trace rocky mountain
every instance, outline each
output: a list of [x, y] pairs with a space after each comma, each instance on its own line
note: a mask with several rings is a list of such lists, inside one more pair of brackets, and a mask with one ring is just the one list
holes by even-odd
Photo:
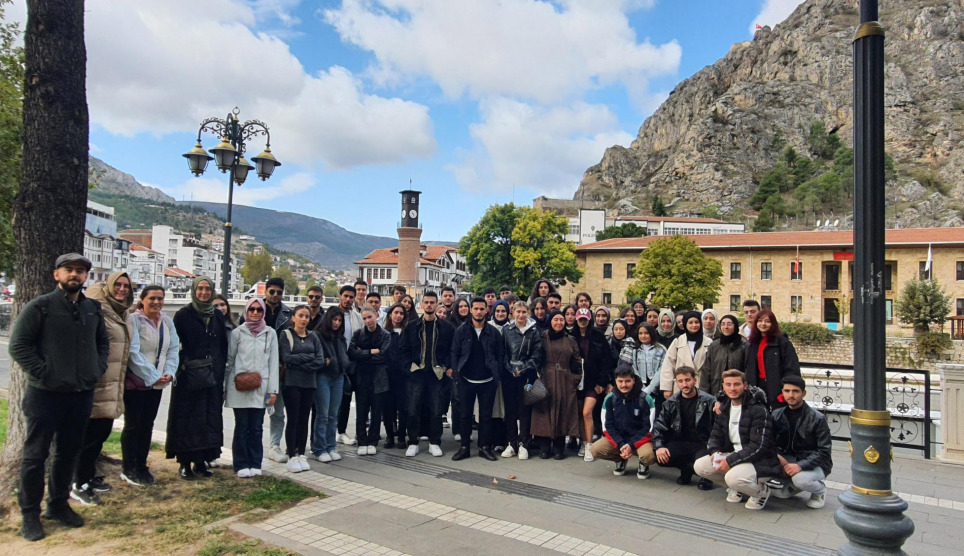
[[[648, 212], [653, 198], [659, 195], [671, 214], [696, 214], [713, 205], [722, 215], [736, 217], [744, 212], [761, 176], [773, 169], [785, 145], [809, 154], [807, 140], [813, 122], [821, 122], [847, 146], [852, 146], [853, 35], [859, 21], [855, 0], [806, 0], [784, 23], [757, 31], [752, 41], [734, 44], [724, 57], [680, 83], [642, 127], [629, 147], [615, 146], [606, 151], [601, 162], [587, 169], [574, 198], [601, 201], [622, 213]], [[896, 176], [887, 183], [888, 225], [913, 226], [962, 226], [964, 181], [964, 1], [896, 0], [881, 4], [880, 22], [886, 30], [885, 71], [886, 151], [895, 160]]]
[[175, 199], [156, 188], [139, 183], [134, 177], [111, 166], [96, 157], [90, 156], [89, 163], [90, 180], [95, 184], [95, 189], [108, 194], [130, 196], [163, 203], [174, 203]]

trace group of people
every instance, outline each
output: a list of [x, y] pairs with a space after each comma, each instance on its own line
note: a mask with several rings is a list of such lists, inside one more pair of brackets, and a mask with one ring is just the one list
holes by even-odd
[[[731, 314], [718, 319], [713, 309], [676, 314], [635, 300], [615, 319], [583, 292], [567, 307], [551, 282], [539, 279], [525, 303], [507, 286], [470, 299], [458, 298], [453, 288], [423, 292], [419, 305], [398, 286], [386, 306], [364, 281], [341, 287], [337, 305], [322, 309], [323, 289], [309, 287], [305, 304], [291, 308], [282, 302], [286, 283], [279, 277], [267, 280], [264, 298], [249, 298], [236, 321], [227, 299], [215, 292], [213, 279], [201, 276], [194, 278], [190, 302], [171, 318], [163, 313], [165, 288], [153, 284], [140, 290], [136, 303], [131, 278], [121, 271], [81, 292], [92, 263], [81, 255], [72, 252], [56, 259], [55, 290], [26, 304], [15, 324], [9, 344], [10, 357], [24, 369], [28, 384], [23, 399], [26, 433], [19, 494], [23, 537], [34, 541], [44, 536], [40, 513], [46, 461], [53, 442], [46, 516], [77, 528], [84, 520], [69, 507], [68, 497], [91, 505], [112, 488], [97, 471], [96, 461], [116, 419], [123, 415], [121, 480], [136, 487], [155, 484], [147, 459], [163, 389], [171, 387], [165, 453], [179, 463], [179, 476], [186, 480], [209, 477], [219, 462], [223, 441], [222, 406], [234, 410], [233, 470], [242, 479], [260, 475], [263, 455], [296, 473], [309, 470], [308, 457], [326, 463], [342, 459], [336, 444], [352, 445], [358, 456], [376, 455], [377, 447], [405, 449], [405, 456], [416, 457], [424, 439], [432, 456], [442, 457], [441, 439], [451, 407], [456, 461], [471, 457], [474, 433], [479, 457], [563, 459], [573, 449], [584, 458], [616, 461], [615, 475], [622, 475], [633, 455], [639, 459], [637, 478], [646, 479], [653, 464], [679, 468], [681, 485], [700, 475], [699, 488], [708, 491], [713, 481], [727, 484], [729, 502], [748, 496], [747, 508], [762, 509], [771, 493], [788, 496], [794, 489], [811, 491], [810, 507], [823, 506], [824, 480], [830, 469], [830, 436], [825, 419], [804, 402], [805, 386], [793, 346], [781, 332], [775, 315], [749, 299], [744, 305], [745, 327]], [[347, 434], [352, 396], [355, 404], [355, 438]], [[270, 416], [267, 455], [262, 440], [265, 412]]]

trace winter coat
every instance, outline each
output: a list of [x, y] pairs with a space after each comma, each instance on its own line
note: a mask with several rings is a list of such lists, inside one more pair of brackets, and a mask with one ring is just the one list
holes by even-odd
[[[500, 382], [503, 365], [503, 339], [499, 331], [493, 326], [484, 325], [477, 340], [481, 342], [484, 356], [484, 365], [489, 371], [496, 382]], [[451, 354], [449, 361], [455, 371], [460, 373], [465, 367], [472, 352], [472, 342], [476, 341], [476, 334], [473, 323], [470, 318], [460, 326], [455, 332], [452, 343]]]
[[625, 445], [631, 445], [634, 450], [651, 441], [650, 426], [650, 408], [646, 398], [647, 394], [642, 389], [639, 381], [635, 381], [632, 389], [627, 395], [616, 389], [604, 401], [602, 410], [605, 414], [604, 425], [604, 435], [613, 447], [620, 449]]
[[387, 360], [389, 380], [393, 384], [400, 380], [405, 381], [411, 373], [410, 369], [405, 364], [405, 360], [402, 354], [404, 350], [404, 334], [405, 330], [398, 331], [394, 330], [386, 330], [390, 336], [390, 342]]
[[[591, 390], [596, 386], [606, 387], [612, 384], [612, 373], [615, 365], [608, 342], [603, 334], [590, 325], [587, 329], [589, 344], [588, 352], [583, 356], [584, 366], [584, 374], [583, 391]], [[573, 328], [571, 334], [579, 347], [581, 338], [578, 326]]]
[[751, 463], [756, 470], [758, 478], [779, 476], [782, 472], [777, 456], [774, 425], [766, 404], [766, 395], [762, 390], [748, 386], [742, 399], [742, 411], [738, 428], [742, 449], [736, 452], [729, 436], [729, 417], [732, 404], [728, 398], [721, 402], [720, 410], [721, 414], [715, 418], [712, 431], [707, 444], [707, 450], [710, 455], [717, 452], [729, 453], [726, 460], [730, 468], [742, 463]]
[[736, 341], [730, 344], [722, 344], [720, 340], [714, 340], [707, 349], [705, 360], [699, 372], [699, 388], [715, 397], [722, 392], [722, 373], [727, 370], [732, 369], [742, 370], [745, 359], [746, 343], [742, 336], [737, 334]]
[[106, 283], [96, 283], [87, 289], [87, 297], [101, 303], [104, 321], [110, 342], [107, 371], [100, 378], [94, 390], [94, 398], [90, 419], [116, 419], [124, 414], [124, 385], [131, 345], [132, 328], [128, 320], [129, 311], [125, 309], [119, 315], [113, 308], [106, 296], [110, 295]]
[[19, 364], [26, 375], [28, 385], [38, 389], [61, 392], [91, 391], [107, 369], [110, 346], [110, 341], [106, 328], [100, 303], [79, 294], [75, 305], [67, 299], [66, 292], [58, 287], [48, 294], [39, 296], [27, 303], [19, 313], [10, 336], [8, 349], [11, 359]]
[[579, 412], [577, 400], [577, 389], [582, 377], [582, 361], [578, 347], [572, 336], [565, 334], [555, 340], [548, 340], [548, 332], [542, 332], [542, 339], [546, 356], [545, 362], [539, 374], [548, 391], [548, 397], [541, 402], [532, 406], [531, 435], [546, 438], [557, 438], [567, 436], [577, 437], [580, 433]]
[[[425, 325], [432, 325], [422, 317], [407, 325], [403, 333], [400, 348], [404, 368], [410, 372], [413, 364], [418, 368], [422, 368], [428, 363], [422, 361], [422, 341]], [[451, 360], [452, 344], [456, 329], [447, 321], [435, 319], [434, 356], [435, 363], [448, 369], [453, 367]], [[426, 348], [426, 356], [431, 348]]]
[[325, 352], [320, 338], [313, 331], [307, 331], [306, 337], [302, 338], [290, 328], [279, 333], [279, 360], [285, 367], [285, 375], [282, 386], [316, 389], [316, 376], [325, 366], [325, 360], [328, 356]]
[[[663, 402], [659, 413], [656, 417], [653, 427], [652, 439], [654, 450], [665, 447], [671, 442], [678, 439], [682, 428], [682, 418], [679, 403], [682, 393], [678, 392]], [[704, 444], [708, 441], [713, 427], [714, 419], [713, 408], [716, 402], [715, 398], [705, 392], [697, 390], [698, 397], [695, 418], [696, 434]]]
[[[226, 397], [225, 406], [231, 408], [242, 408], [257, 409], [264, 408], [266, 395], [280, 393], [279, 353], [278, 336], [274, 329], [266, 326], [255, 336], [247, 326], [239, 326], [231, 333], [224, 379], [224, 390]], [[261, 386], [257, 389], [241, 392], [236, 389], [235, 376], [245, 372], [258, 372], [261, 376]]]
[[[800, 365], [797, 354], [790, 340], [784, 335], [768, 337], [768, 343], [764, 350], [763, 358], [766, 372], [767, 400], [770, 407], [775, 408], [785, 404], [782, 398], [782, 378], [789, 375], [801, 376]], [[747, 345], [745, 357], [744, 370], [748, 384], [757, 386], [759, 382], [757, 358], [759, 343], [751, 343]]]
[[[129, 376], [124, 388], [131, 388], [131, 383], [139, 390], [149, 389], [164, 375], [174, 376], [178, 368], [180, 343], [172, 318], [162, 313], [158, 325], [139, 310], [131, 314], [128, 320], [131, 324], [132, 336], [127, 372]], [[163, 329], [163, 342], [161, 338], [160, 329]]]
[[[391, 340], [389, 333], [377, 325], [374, 331], [370, 331], [365, 327], [353, 333], [352, 340], [348, 351], [350, 360], [354, 363], [354, 371], [351, 379], [356, 390], [371, 388], [375, 394], [387, 392], [389, 388], [386, 359], [390, 348]], [[374, 354], [370, 353], [374, 349], [378, 349], [380, 353]]]
[[825, 416], [805, 403], [802, 407], [803, 412], [798, 421], [795, 429], [791, 430], [789, 420], [786, 415], [787, 406], [781, 407], [773, 411], [772, 418], [774, 422], [777, 441], [777, 453], [792, 463], [798, 464], [802, 470], [809, 471], [818, 467], [822, 469], [826, 477], [830, 475], [832, 467], [832, 441], [830, 429]]
[[526, 384], [534, 384], [545, 357], [542, 335], [534, 321], [530, 320], [521, 330], [514, 320], [503, 328], [502, 334], [504, 341], [504, 377], [514, 377], [516, 369], [512, 362], [521, 362], [521, 375], [525, 380]]
[[660, 373], [660, 384], [659, 389], [664, 392], [678, 392], [679, 390], [675, 383], [675, 369], [684, 366], [692, 367], [697, 374], [696, 379], [698, 384], [700, 379], [699, 374], [705, 359], [707, 350], [711, 340], [704, 336], [700, 346], [696, 351], [695, 356], [690, 350], [686, 335], [684, 334], [676, 338], [667, 350]]
[[637, 376], [645, 394], [654, 394], [660, 386], [660, 375], [662, 364], [666, 354], [666, 349], [661, 345], [655, 342], [648, 350], [640, 346], [633, 349], [632, 354], [632, 367]]

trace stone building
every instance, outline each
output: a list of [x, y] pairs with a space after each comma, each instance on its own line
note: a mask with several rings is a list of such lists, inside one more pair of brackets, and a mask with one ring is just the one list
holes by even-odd
[[[853, 231], [801, 231], [688, 236], [709, 256], [719, 261], [723, 267], [722, 286], [716, 308], [722, 313], [739, 312], [744, 299], [753, 298], [772, 308], [780, 319], [789, 319], [794, 312], [801, 321], [850, 324], [850, 313], [841, 321], [836, 301], [853, 299]], [[900, 294], [901, 285], [915, 277], [934, 277], [952, 299], [952, 315], [964, 315], [964, 228], [921, 228], [887, 230], [884, 275], [887, 324], [897, 324], [893, 306]], [[563, 287], [563, 299], [580, 291], [587, 291], [598, 304], [617, 306], [627, 303], [625, 292], [634, 280], [633, 273], [641, 253], [651, 242], [666, 236], [651, 236], [640, 238], [618, 238], [577, 246], [576, 252], [579, 264], [585, 273], [580, 282]]]

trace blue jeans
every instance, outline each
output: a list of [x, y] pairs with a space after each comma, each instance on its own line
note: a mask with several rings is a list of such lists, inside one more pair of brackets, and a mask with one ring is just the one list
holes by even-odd
[[233, 454], [233, 467], [236, 472], [242, 469], [260, 469], [263, 456], [263, 448], [262, 439], [265, 408], [234, 408], [235, 426], [232, 446]]
[[325, 452], [335, 452], [335, 438], [337, 431], [338, 414], [342, 399], [344, 384], [344, 376], [340, 374], [334, 375], [327, 373], [316, 373], [316, 387], [314, 395], [315, 419], [311, 439], [311, 453], [317, 456]]

